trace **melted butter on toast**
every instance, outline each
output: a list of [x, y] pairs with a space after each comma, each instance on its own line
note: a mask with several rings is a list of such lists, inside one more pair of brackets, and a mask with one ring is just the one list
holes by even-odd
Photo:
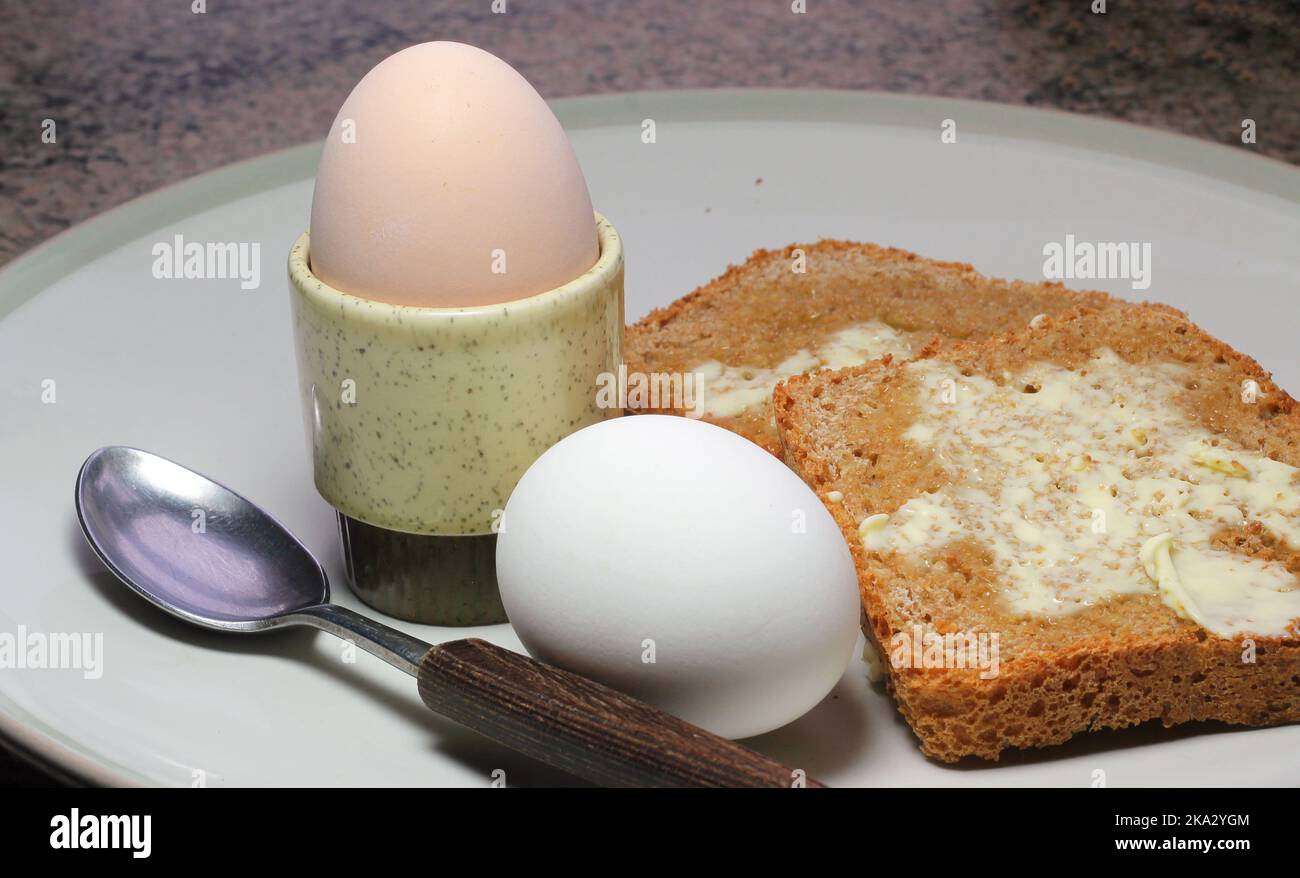
[[933, 450], [955, 478], [939, 491], [912, 498], [890, 516], [886, 527], [876, 518], [871, 529], [873, 547], [924, 557], [956, 539], [973, 537], [991, 550], [1008, 609], [1016, 615], [1048, 617], [1076, 612], [1118, 595], [1155, 592], [1177, 614], [1220, 636], [1295, 636], [1295, 620], [1300, 619], [1300, 580], [1278, 562], [1215, 547], [1215, 534], [1254, 521], [1293, 547], [1300, 547], [1300, 470], [1217, 437], [1184, 413], [1175, 397], [1192, 373], [1177, 362], [1134, 366], [1103, 347], [1081, 372], [1043, 362], [996, 382], [984, 376], [962, 376], [955, 366], [933, 358], [904, 365], [921, 387], [920, 413], [903, 437]]

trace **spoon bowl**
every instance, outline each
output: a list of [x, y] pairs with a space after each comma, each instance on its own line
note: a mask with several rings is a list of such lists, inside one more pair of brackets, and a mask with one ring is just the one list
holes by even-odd
[[167, 459], [133, 448], [113, 446], [97, 450], [84, 462], [76, 481], [76, 506], [80, 524], [93, 550], [117, 577], [153, 604], [196, 625], [228, 631], [259, 631], [285, 624], [289, 613], [330, 602], [328, 576], [309, 550], [287, 529], [258, 506], [224, 486]]

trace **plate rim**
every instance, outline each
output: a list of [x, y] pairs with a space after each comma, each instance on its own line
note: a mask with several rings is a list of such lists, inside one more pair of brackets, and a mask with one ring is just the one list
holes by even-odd
[[[763, 121], [837, 123], [858, 127], [936, 127], [946, 118], [959, 118], [961, 131], [1014, 140], [1054, 144], [1185, 172], [1300, 205], [1300, 167], [1227, 144], [1105, 117], [1077, 114], [1062, 110], [938, 96], [833, 89], [727, 88], [620, 92], [559, 98], [547, 101], [566, 131], [643, 122]], [[0, 267], [0, 320], [65, 276], [150, 231], [259, 192], [311, 178], [324, 142], [316, 140], [230, 163], [139, 195], [59, 232]], [[116, 762], [36, 719], [0, 689], [0, 745], [58, 776], [92, 784], [125, 786], [154, 785], [147, 775]]]
[[[840, 89], [723, 88], [620, 92], [557, 98], [547, 101], [566, 130], [609, 126], [625, 115], [625, 121], [639, 122], [635, 115], [651, 110], [672, 121], [781, 121], [905, 127], [931, 125], [961, 110], [961, 128], [982, 135], [1048, 143], [1134, 160], [1223, 182], [1300, 205], [1300, 167], [1223, 143], [1107, 117], [1077, 114], [1062, 110], [960, 98]], [[184, 206], [205, 195], [205, 211], [274, 186], [310, 179], [324, 142], [315, 140], [234, 162], [163, 186], [118, 204], [59, 232], [0, 266], [0, 320], [47, 286], [84, 264], [111, 252], [144, 232], [194, 214], [195, 210]]]

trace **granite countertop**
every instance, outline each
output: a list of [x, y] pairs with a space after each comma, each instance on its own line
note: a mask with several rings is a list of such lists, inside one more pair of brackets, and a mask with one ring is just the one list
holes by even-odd
[[[406, 45], [436, 38], [476, 43], [513, 64], [547, 97], [630, 90], [738, 86], [850, 88], [940, 95], [1050, 107], [1117, 118], [1226, 143], [1295, 163], [1300, 161], [1300, 15], [1294, 0], [1118, 3], [1102, 16], [1090, 12], [1090, 1], [978, 0], [806, 0], [807, 13], [793, 14], [789, 0], [642, 0], [615, 4], [598, 0], [508, 0], [506, 15], [491, 14], [489, 2], [409, 0], [361, 4], [348, 0], [176, 0], [164, 4], [101, 0], [92, 6], [72, 0], [0, 1], [0, 264], [60, 230], [139, 194], [221, 165], [323, 136], [350, 87], [377, 61]], [[1256, 120], [1259, 142], [1244, 148], [1239, 139], [1243, 118]], [[57, 143], [42, 142], [42, 121], [55, 120]]]
[[[1044, 0], [806, 0], [807, 13], [793, 14], [790, 0], [635, 0], [507, 0], [507, 14], [492, 14], [490, 0], [359, 2], [352, 0], [175, 0], [165, 3], [0, 0], [0, 264], [61, 230], [144, 192], [227, 163], [321, 137], [353, 84], [380, 59], [414, 42], [447, 38], [477, 44], [516, 66], [547, 97], [633, 90], [714, 87], [848, 88], [949, 96], [1055, 108], [1151, 125], [1300, 164], [1300, 10], [1294, 0], [1110, 2], [1104, 16], [1090, 12], [1091, 0], [1055, 3]], [[43, 776], [0, 754], [0, 784], [41, 783]], [[1243, 147], [1240, 126], [1245, 118], [1255, 119], [1259, 142]], [[43, 143], [41, 126], [47, 118], [55, 121], [57, 142]]]

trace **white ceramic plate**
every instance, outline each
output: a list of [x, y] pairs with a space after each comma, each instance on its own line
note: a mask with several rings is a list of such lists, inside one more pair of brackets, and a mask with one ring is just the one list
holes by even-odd
[[[291, 243], [307, 224], [317, 146], [307, 146], [230, 167], [147, 196], [61, 235], [0, 272], [0, 401], [0, 630], [103, 634], [103, 676], [92, 681], [76, 670], [0, 670], [0, 731], [17, 746], [81, 778], [114, 783], [241, 785], [486, 785], [493, 769], [505, 769], [509, 784], [566, 783], [570, 780], [434, 717], [421, 705], [413, 680], [362, 653], [354, 665], [342, 662], [339, 640], [303, 631], [254, 639], [201, 632], [163, 616], [118, 585], [83, 545], [72, 508], [72, 486], [80, 461], [98, 445], [122, 443], [150, 449], [220, 478], [271, 510], [326, 562], [340, 603], [359, 608], [343, 584], [331, 510], [313, 491], [296, 392], [284, 261]], [[1123, 296], [1167, 300], [1274, 371], [1283, 387], [1300, 388], [1295, 336], [1300, 266], [1300, 171], [1235, 150], [1123, 125], [1053, 113], [966, 102], [849, 93], [752, 91], [619, 95], [556, 102], [589, 180], [594, 202], [619, 228], [627, 245], [627, 317], [672, 300], [757, 248], [827, 236], [872, 240], [969, 263], [996, 276], [1041, 278], [1043, 244], [1063, 239], [1152, 242], [1154, 284], [1137, 294], [1122, 280], [1094, 284]], [[1099, 734], [997, 766], [944, 767], [924, 760], [889, 699], [866, 683], [864, 666], [856, 659], [831, 697], [793, 725], [753, 741], [752, 745], [835, 785], [1092, 784], [1102, 770], [1109, 785], [1300, 783], [1300, 726], [1249, 731], [1205, 726]], [[151, 246], [176, 234], [198, 241], [259, 242], [262, 286], [245, 292], [235, 280], [156, 280]], [[519, 649], [508, 626], [459, 631], [398, 624], [431, 642], [472, 634]], [[940, 144], [939, 127], [947, 117], [957, 121], [957, 143]], [[656, 120], [657, 143], [642, 143], [642, 119]], [[55, 380], [55, 403], [41, 401], [44, 380]]]

